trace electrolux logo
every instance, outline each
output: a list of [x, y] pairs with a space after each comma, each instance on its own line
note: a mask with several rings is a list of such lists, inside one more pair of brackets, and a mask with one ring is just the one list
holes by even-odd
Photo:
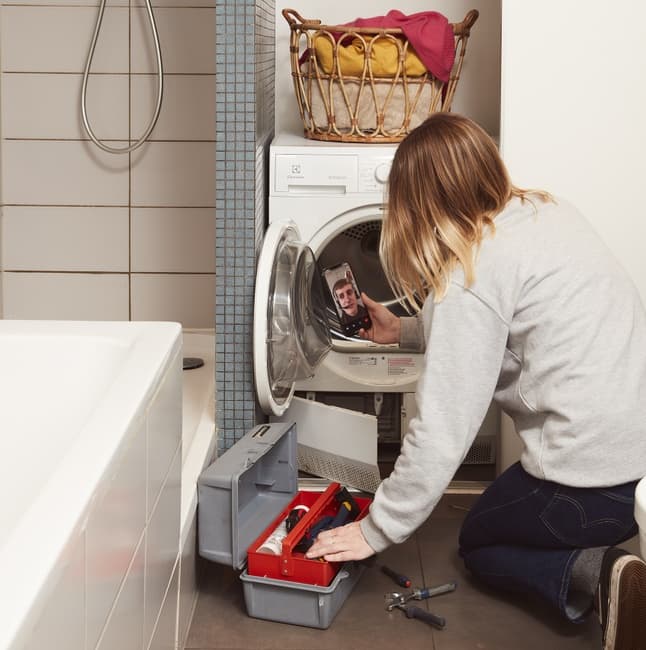
[[294, 179], [302, 179], [304, 178], [302, 170], [302, 167], [300, 163], [292, 163], [289, 168], [289, 172], [287, 175], [287, 179], [293, 180]]

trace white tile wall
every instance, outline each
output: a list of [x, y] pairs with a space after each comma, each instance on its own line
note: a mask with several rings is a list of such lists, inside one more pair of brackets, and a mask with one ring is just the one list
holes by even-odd
[[179, 648], [183, 648], [188, 635], [196, 601], [197, 589], [197, 574], [196, 570], [197, 554], [197, 543], [196, 539], [197, 529], [197, 517], [193, 513], [193, 522], [181, 549], [179, 592], [178, 621], [178, 642]]
[[181, 450], [178, 448], [163, 488], [148, 524], [146, 535], [146, 584], [144, 634], [144, 648], [148, 647], [172, 576], [178, 554], [179, 542], [179, 517], [181, 482], [180, 476], [181, 460]]
[[[164, 103], [150, 142], [130, 157], [107, 154], [90, 143], [81, 122], [80, 95], [82, 74], [97, 15], [98, 0], [0, 0], [0, 156], [3, 212], [0, 265], [4, 272], [0, 298], [4, 318], [173, 319], [188, 327], [214, 327], [215, 98], [215, 0], [193, 0], [188, 4], [165, 0], [153, 5], [165, 68]], [[97, 136], [111, 146], [124, 147], [128, 138], [137, 139], [150, 123], [156, 97], [155, 63], [152, 36], [143, 1], [116, 0], [107, 4], [87, 91], [88, 118]]]
[[[0, 60], [3, 72], [82, 72], [86, 62], [88, 49], [96, 20], [97, 10], [92, 7], [69, 7], [9, 6], [2, 7], [2, 22], [0, 30], [2, 53]], [[128, 73], [128, 7], [112, 7], [108, 5], [104, 13], [102, 28], [102, 37], [98, 39], [93, 60], [92, 72]]]
[[129, 187], [127, 158], [111, 156], [86, 142], [75, 141], [3, 140], [2, 190], [4, 203], [11, 205], [122, 205], [128, 206]]
[[203, 207], [215, 205], [215, 184], [214, 179], [215, 157], [215, 145], [211, 142], [149, 142], [132, 155], [131, 182], [131, 201], [133, 206], [184, 206]]
[[194, 323], [193, 328], [212, 328], [215, 305], [214, 275], [208, 274], [199, 275], [179, 274], [132, 274], [132, 320], [156, 320], [179, 321], [181, 316], [188, 322]]
[[132, 272], [152, 272], [215, 273], [215, 268], [215, 211], [211, 208], [133, 208], [131, 214]]
[[177, 610], [178, 604], [179, 562], [178, 560], [175, 565], [171, 579], [150, 644], [149, 650], [176, 650]]
[[[146, 471], [146, 419], [142, 416], [133, 425], [124, 439], [119, 457], [115, 458], [103, 482], [109, 487], [94, 505], [86, 526], [87, 616], [87, 644], [90, 649], [95, 647], [138, 546], [142, 531], [146, 524], [146, 494], [147, 490]], [[168, 405], [176, 408], [176, 404], [169, 398]]]
[[145, 597], [145, 535], [142, 534], [137, 550], [134, 556], [123, 584], [117, 596], [117, 600], [97, 646], [97, 650], [143, 650], [143, 622], [144, 614], [142, 605]]
[[[164, 79], [164, 93], [162, 109], [151, 140], [180, 140], [215, 141], [215, 86], [210, 75], [187, 75], [166, 75]], [[134, 138], [144, 132], [150, 122], [157, 98], [157, 76], [145, 74], [133, 76], [131, 85], [132, 101], [132, 133]]]
[[[79, 100], [81, 91], [82, 74], [6, 73], [2, 80], [2, 121], [4, 138], [73, 139], [88, 138], [82, 125]], [[103, 74], [90, 76], [87, 87], [87, 114], [93, 129], [100, 139], [128, 139], [128, 75]]]
[[4, 317], [10, 319], [116, 320], [129, 320], [128, 291], [128, 276], [124, 274], [34, 273], [4, 272], [3, 292], [4, 308]]
[[[167, 8], [161, 7], [155, 10], [155, 18], [162, 47], [164, 70], [169, 74], [181, 73], [204, 74], [215, 74], [216, 59], [215, 54], [215, 8], [193, 8], [189, 11], [181, 8]], [[154, 47], [146, 11], [142, 8], [133, 11], [131, 45], [131, 70], [135, 73], [153, 73], [157, 70]]]
[[63, 567], [62, 574], [53, 592], [48, 599], [39, 619], [23, 645], [27, 648], [64, 648], [70, 650], [83, 650], [85, 641], [85, 582], [84, 578], [85, 556], [85, 536], [79, 532], [66, 546], [60, 563]]
[[129, 257], [128, 208], [70, 207], [9, 206], [4, 209], [4, 218], [1, 260], [6, 270], [71, 271], [102, 271], [128, 273], [129, 268]]
[[162, 489], [166, 483], [171, 463], [181, 442], [182, 420], [182, 413], [172, 398], [174, 394], [182, 394], [182, 377], [180, 373], [170, 375], [161, 385], [158, 391], [152, 398], [147, 417], [146, 445], [147, 451], [147, 475], [146, 516], [150, 517], [154, 509]]

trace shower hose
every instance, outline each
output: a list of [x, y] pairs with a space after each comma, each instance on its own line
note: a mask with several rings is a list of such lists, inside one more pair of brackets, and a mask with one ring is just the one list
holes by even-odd
[[125, 154], [134, 151], [145, 142], [154, 128], [159, 116], [162, 102], [163, 90], [163, 69], [159, 37], [150, 0], [145, 0], [148, 17], [152, 31], [156, 54], [158, 87], [156, 106], [150, 123], [140, 138], [132, 144], [123, 148], [110, 147], [98, 139], [92, 129], [88, 119], [86, 102], [87, 98], [87, 84], [95, 48], [101, 28], [106, 0], [101, 0], [97, 19], [88, 55], [83, 77], [81, 96], [81, 109], [83, 124], [91, 140], [101, 149], [111, 154]]

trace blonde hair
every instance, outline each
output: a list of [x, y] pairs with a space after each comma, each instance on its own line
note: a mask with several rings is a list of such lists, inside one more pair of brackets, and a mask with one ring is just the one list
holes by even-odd
[[546, 192], [520, 189], [513, 185], [495, 143], [483, 129], [470, 119], [456, 114], [440, 112], [434, 114], [407, 136], [397, 149], [390, 172], [386, 213], [382, 227], [380, 254], [386, 275], [395, 294], [405, 298], [417, 311], [431, 292], [438, 303], [447, 291], [451, 274], [458, 263], [463, 268], [466, 285], [470, 286], [475, 278], [475, 254], [488, 226], [494, 232], [494, 218], [513, 196], [526, 200], [530, 194], [544, 200], [552, 199]]

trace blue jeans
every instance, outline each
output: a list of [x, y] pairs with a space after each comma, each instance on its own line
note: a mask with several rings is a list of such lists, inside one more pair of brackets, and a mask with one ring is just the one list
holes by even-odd
[[576, 622], [583, 620], [584, 616], [573, 617], [565, 610], [572, 567], [581, 549], [615, 545], [635, 535], [638, 529], [634, 517], [634, 495], [637, 481], [606, 488], [573, 488], [532, 477], [516, 462], [494, 481], [476, 502], [464, 520], [459, 539], [460, 553], [468, 570], [490, 586], [516, 592], [531, 592], [555, 606], [567, 618]]

